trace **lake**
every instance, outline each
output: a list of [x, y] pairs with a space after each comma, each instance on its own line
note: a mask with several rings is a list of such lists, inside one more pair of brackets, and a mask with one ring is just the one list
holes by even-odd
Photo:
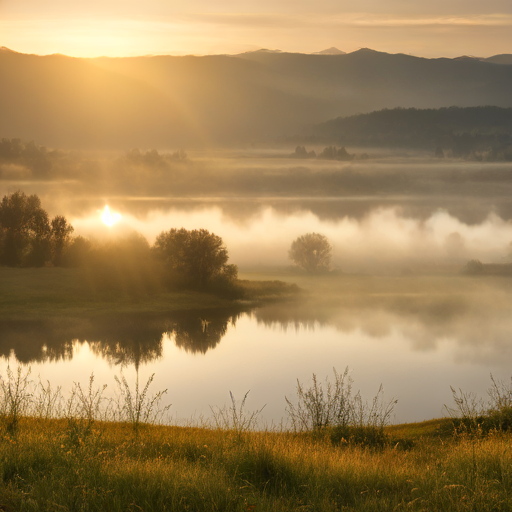
[[249, 390], [247, 409], [258, 409], [265, 406], [260, 418], [266, 425], [279, 424], [285, 417], [285, 396], [293, 400], [297, 382], [310, 383], [313, 372], [321, 381], [332, 374], [333, 366], [340, 372], [349, 366], [356, 388], [368, 401], [376, 394], [380, 384], [384, 386], [385, 398], [398, 398], [393, 422], [413, 422], [446, 415], [443, 404], [452, 405], [450, 386], [484, 395], [491, 384], [490, 375], [508, 381], [511, 375], [512, 283], [499, 278], [475, 278], [459, 276], [396, 277], [345, 276], [312, 279], [294, 276], [304, 290], [309, 287], [309, 295], [291, 303], [272, 304], [251, 310], [207, 310], [168, 314], [119, 315], [105, 319], [62, 319], [4, 325], [2, 340], [2, 371], [8, 363], [14, 368], [18, 360], [31, 367], [32, 375], [69, 391], [75, 381], [87, 386], [90, 374], [94, 372], [96, 384], [108, 384], [107, 395], [113, 395], [115, 388], [114, 375], [125, 375], [133, 387], [137, 373], [142, 384], [154, 373], [153, 392], [167, 389], [166, 403], [172, 403], [172, 421], [188, 422], [211, 417], [210, 406], [221, 406], [229, 402], [229, 391], [239, 400]]
[[[488, 264], [511, 261], [512, 219], [510, 165], [455, 161], [439, 162], [407, 159], [354, 163], [308, 162], [306, 166], [286, 158], [244, 158], [236, 156], [206, 163], [198, 157], [188, 171], [199, 189], [203, 170], [206, 184], [217, 183], [210, 192], [174, 194], [171, 184], [163, 185], [160, 192], [146, 184], [118, 190], [106, 185], [103, 189], [76, 179], [39, 181], [4, 180], [0, 184], [1, 194], [18, 189], [39, 194], [50, 214], [65, 213], [78, 234], [106, 240], [137, 230], [152, 243], [159, 232], [173, 227], [206, 228], [225, 239], [232, 263], [237, 263], [244, 279], [279, 279], [298, 283], [307, 293], [303, 299], [287, 304], [272, 304], [248, 311], [243, 305], [232, 311], [201, 311], [178, 314], [133, 315], [102, 320], [64, 319], [60, 322], [14, 323], [4, 328], [1, 337], [2, 369], [19, 361], [31, 367], [33, 375], [69, 391], [74, 381], [86, 384], [92, 371], [98, 384], [108, 384], [107, 393], [115, 392], [114, 376], [123, 373], [133, 385], [137, 373], [142, 384], [154, 373], [153, 392], [168, 389], [165, 399], [171, 406], [173, 421], [198, 421], [211, 416], [210, 407], [228, 404], [230, 390], [238, 400], [250, 389], [246, 407], [254, 410], [266, 405], [261, 415], [262, 424], [277, 424], [286, 419], [285, 396], [294, 400], [297, 378], [306, 385], [314, 372], [321, 381], [348, 366], [352, 372], [354, 388], [370, 401], [383, 383], [386, 399], [398, 398], [393, 422], [419, 421], [445, 415], [443, 404], [452, 405], [450, 386], [485, 396], [491, 376], [509, 381], [512, 373], [512, 279], [505, 277], [466, 277], [457, 273], [468, 259], [480, 259]], [[312, 279], [290, 269], [287, 254], [292, 241], [301, 234], [314, 231], [326, 235], [332, 243], [334, 275]], [[123, 219], [111, 228], [101, 223], [100, 211], [108, 203]], [[211, 176], [235, 180], [221, 186]]]

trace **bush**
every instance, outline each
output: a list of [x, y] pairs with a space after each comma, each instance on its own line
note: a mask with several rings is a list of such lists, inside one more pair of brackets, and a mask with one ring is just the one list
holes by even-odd
[[484, 270], [484, 266], [482, 262], [478, 260], [471, 260], [466, 263], [466, 264], [461, 270], [462, 275], [463, 274], [470, 275], [475, 275], [482, 274]]

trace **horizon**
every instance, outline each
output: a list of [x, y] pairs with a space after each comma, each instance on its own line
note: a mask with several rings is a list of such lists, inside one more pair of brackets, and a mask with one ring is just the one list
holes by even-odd
[[[360, 47], [354, 50], [346, 51], [334, 46], [311, 52], [306, 52], [290, 50], [273, 49], [263, 47], [236, 53], [166, 53], [154, 53], [127, 55], [113, 55], [79, 56], [60, 52], [48, 53], [26, 52], [21, 51], [5, 46], [0, 46], [0, 51], [5, 51], [25, 55], [31, 55], [43, 57], [54, 56], [62, 56], [72, 58], [94, 59], [109, 58], [117, 59], [122, 58], [164, 57], [162, 56], [175, 57], [197, 57], [220, 56], [235, 56], [245, 54], [260, 52], [287, 54], [316, 55], [329, 56], [340, 56], [352, 54], [362, 50], [370, 51], [392, 55], [405, 55], [418, 58], [427, 59], [456, 59], [463, 58], [483, 60], [502, 55], [512, 55], [512, 51], [509, 53], [505, 51], [488, 55], [475, 55], [467, 53], [462, 54], [451, 57], [444, 55], [438, 55], [427, 57], [410, 53], [403, 51], [391, 52], [368, 47]], [[331, 50], [336, 50], [340, 53], [326, 53]]]
[[203, 55], [236, 54], [261, 48], [278, 48], [285, 52], [298, 53], [312, 53], [333, 46], [350, 53], [362, 47], [376, 48], [387, 53], [403, 53], [429, 58], [440, 56], [451, 58], [463, 55], [493, 55], [512, 52], [512, 6], [508, 0], [490, 0], [483, 5], [479, 0], [432, 0], [428, 5], [392, 0], [384, 4], [378, 0], [346, 0], [341, 6], [332, 0], [320, 0], [313, 6], [308, 0], [300, 0], [291, 7], [288, 1], [249, 0], [241, 4], [232, 0], [220, 0], [214, 4], [201, 0], [192, 0], [185, 5], [175, 5], [159, 0], [150, 0], [143, 5], [133, 0], [93, 0], [85, 4], [68, 3], [62, 0], [50, 0], [42, 4], [34, 0], [3, 0], [0, 4], [0, 45], [25, 53], [44, 55], [58, 53], [75, 57], [163, 55]]

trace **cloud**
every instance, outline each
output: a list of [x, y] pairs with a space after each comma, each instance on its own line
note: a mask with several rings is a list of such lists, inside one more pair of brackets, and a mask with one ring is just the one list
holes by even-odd
[[332, 13], [328, 15], [311, 13], [288, 15], [283, 14], [247, 13], [203, 13], [179, 16], [186, 22], [194, 22], [212, 25], [219, 25], [241, 27], [319, 27], [345, 26], [364, 27], [410, 27], [439, 25], [448, 26], [512, 26], [512, 14], [505, 14], [499, 13], [487, 15], [457, 16], [422, 16], [404, 17], [363, 13]]

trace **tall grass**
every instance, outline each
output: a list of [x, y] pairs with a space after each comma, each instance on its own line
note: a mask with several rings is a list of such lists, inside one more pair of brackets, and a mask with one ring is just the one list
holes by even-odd
[[162, 426], [149, 426], [134, 436], [130, 425], [115, 423], [96, 423], [99, 433], [74, 444], [68, 442], [66, 420], [21, 418], [17, 437], [5, 435], [0, 445], [0, 506], [9, 511], [95, 510], [196, 511], [298, 510], [323, 511], [360, 510], [475, 511], [510, 510], [512, 506], [512, 459], [509, 434], [502, 434], [476, 440], [457, 438], [424, 438], [411, 450], [399, 450], [389, 446], [376, 451], [354, 444], [334, 446], [327, 437], [314, 437], [294, 432], [245, 432], [243, 443], [232, 443], [226, 431]]
[[377, 393], [370, 402], [364, 400], [359, 391], [353, 394], [353, 381], [347, 367], [342, 374], [333, 368], [334, 380], [326, 378], [325, 384], [319, 382], [316, 375], [312, 375], [312, 384], [307, 388], [297, 380], [297, 398], [294, 402], [286, 397], [287, 409], [294, 430], [298, 432], [328, 430], [332, 440], [336, 442], [345, 442], [349, 441], [373, 445], [381, 445], [387, 440], [383, 429], [390, 421], [397, 399], [385, 401], [383, 395], [383, 388], [381, 384]]
[[154, 378], [154, 374], [151, 375], [144, 386], [139, 387], [138, 372], [134, 390], [132, 391], [124, 375], [114, 377], [117, 384], [119, 393], [116, 401], [118, 417], [121, 421], [127, 421], [133, 426], [134, 430], [138, 430], [142, 423], [156, 423], [162, 420], [172, 405], [161, 407], [161, 401], [168, 389], [160, 391], [153, 395], [149, 395], [149, 388]]
[[[386, 416], [378, 415], [377, 425], [385, 430], [388, 441], [377, 450], [351, 440], [335, 443], [324, 420], [316, 430], [323, 435], [313, 435], [308, 431], [255, 431], [251, 429], [258, 412], [246, 410], [247, 393], [240, 403], [231, 394], [231, 406], [223, 408], [229, 430], [147, 424], [141, 428], [146, 412], [160, 410], [150, 391], [151, 379], [137, 390], [129, 387], [127, 381], [119, 379], [121, 389], [129, 390], [120, 403], [131, 403], [133, 416], [129, 422], [108, 422], [103, 420], [119, 416], [117, 401], [105, 400], [105, 387], [97, 387], [92, 375], [87, 386], [76, 385], [66, 401], [58, 389], [30, 381], [28, 371], [11, 371], [2, 388], [10, 391], [16, 414], [15, 428], [5, 423], [0, 433], [0, 510], [13, 511], [241, 511], [385, 511], [512, 511], [512, 435], [504, 430], [492, 430], [487, 436], [451, 435], [440, 436], [441, 429], [421, 429], [417, 425], [400, 427], [417, 441], [407, 449], [401, 449], [393, 437], [395, 430], [381, 425]], [[371, 425], [380, 406], [370, 401], [363, 410], [364, 423]], [[328, 386], [317, 382], [313, 397], [326, 399]], [[74, 436], [69, 421], [70, 411], [76, 411], [75, 420], [83, 429]], [[234, 419], [243, 435], [243, 442], [232, 442]], [[352, 404], [358, 394], [346, 393], [349, 381], [347, 372], [342, 388]], [[496, 383], [502, 400], [507, 388]], [[137, 436], [133, 428], [138, 417]], [[337, 389], [335, 383], [331, 387], [331, 394]]]
[[258, 410], [248, 411], [246, 408], [246, 401], [250, 391], [246, 392], [239, 404], [230, 390], [230, 396], [231, 402], [229, 406], [219, 407], [210, 407], [213, 416], [213, 420], [216, 428], [233, 432], [238, 440], [241, 440], [243, 435], [247, 432], [253, 430], [257, 425], [260, 413], [265, 409], [265, 405]]
[[455, 429], [459, 433], [486, 434], [492, 431], [507, 431], [512, 429], [512, 380], [508, 383], [496, 380], [491, 373], [491, 384], [487, 394], [487, 399], [480, 397], [473, 393], [451, 388], [454, 404], [454, 406], [444, 406], [448, 413], [452, 417]]
[[15, 373], [8, 365], [6, 372], [6, 378], [0, 377], [0, 417], [6, 428], [10, 432], [16, 431], [20, 417], [28, 412], [32, 402], [33, 394], [31, 391], [30, 368], [23, 372], [23, 368], [19, 365]]

